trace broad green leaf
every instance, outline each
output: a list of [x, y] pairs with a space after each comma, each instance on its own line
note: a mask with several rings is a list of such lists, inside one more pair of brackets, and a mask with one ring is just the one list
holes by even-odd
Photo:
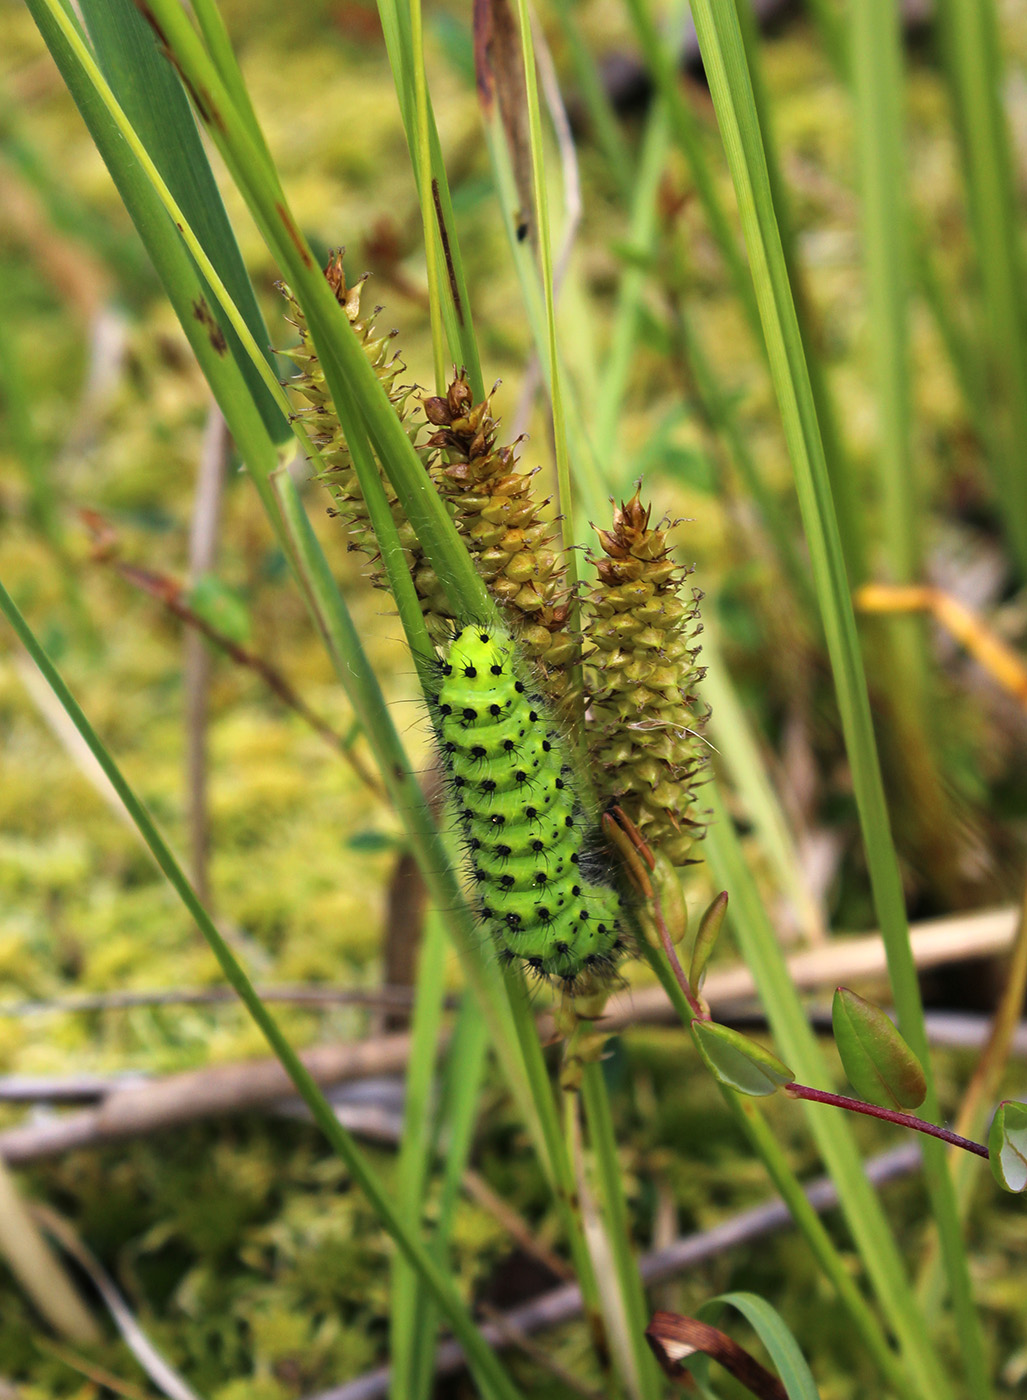
[[912, 1110], [923, 1102], [926, 1091], [925, 1077], [921, 1065], [885, 1012], [846, 988], [838, 987], [834, 996], [832, 1017], [835, 1040], [846, 1074], [856, 1092], [870, 1102], [889, 1109]]
[[691, 1031], [702, 1059], [718, 1082], [743, 1094], [756, 1097], [770, 1095], [794, 1079], [793, 1072], [771, 1052], [739, 1032], [713, 1022], [697, 1020], [692, 1021]]
[[992, 1122], [988, 1142], [990, 1166], [996, 1181], [1004, 1190], [1014, 1193], [1020, 1193], [1027, 1190], [1027, 1104], [1017, 1101], [1006, 1101], [1000, 1104]]

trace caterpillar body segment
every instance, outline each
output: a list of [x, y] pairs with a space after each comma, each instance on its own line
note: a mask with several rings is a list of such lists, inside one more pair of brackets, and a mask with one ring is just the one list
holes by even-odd
[[610, 980], [625, 947], [619, 894], [603, 879], [592, 826], [575, 788], [568, 750], [541, 698], [533, 694], [517, 673], [512, 640], [483, 626], [464, 626], [450, 643], [432, 713], [464, 833], [479, 911], [506, 961], [522, 960], [531, 972], [559, 980], [572, 992]]

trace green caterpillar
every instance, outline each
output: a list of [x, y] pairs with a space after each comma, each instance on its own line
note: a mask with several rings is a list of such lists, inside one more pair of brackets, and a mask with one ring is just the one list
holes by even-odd
[[535, 975], [557, 979], [572, 993], [610, 979], [625, 948], [619, 895], [602, 877], [603, 860], [593, 848], [594, 831], [575, 790], [568, 753], [540, 698], [531, 695], [515, 669], [513, 641], [474, 624], [458, 632], [441, 667], [442, 681], [432, 711], [467, 844], [480, 913], [506, 962], [522, 961]]

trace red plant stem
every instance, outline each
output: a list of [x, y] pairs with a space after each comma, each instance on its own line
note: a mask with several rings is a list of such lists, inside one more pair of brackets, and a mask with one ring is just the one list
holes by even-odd
[[989, 1155], [988, 1147], [912, 1115], [874, 1105], [861, 1100], [809, 1087], [792, 1082], [782, 1087], [791, 1097], [838, 1107], [884, 1120], [940, 1139], [952, 1145], [987, 1159]]
[[662, 906], [658, 892], [654, 888], [652, 894], [653, 915], [661, 940], [662, 946], [673, 973], [696, 1019], [703, 1020], [711, 1019], [709, 1013], [694, 994], [687, 976], [679, 960], [662, 912]]

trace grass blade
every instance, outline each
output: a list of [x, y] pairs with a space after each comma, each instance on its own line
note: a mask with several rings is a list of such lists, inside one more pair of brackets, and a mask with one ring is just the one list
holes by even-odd
[[[421, 1222], [432, 1157], [431, 1102], [445, 994], [445, 954], [448, 941], [443, 923], [435, 914], [428, 918], [418, 961], [417, 988], [411, 1028], [411, 1053], [406, 1076], [403, 1124], [397, 1168], [397, 1191], [399, 1207], [411, 1230], [416, 1230]], [[424, 1370], [426, 1360], [434, 1355], [434, 1330], [421, 1327], [423, 1311], [419, 1274], [403, 1256], [397, 1256], [392, 1263], [390, 1303], [390, 1394], [397, 1400], [413, 1400], [415, 1390], [414, 1378]]]
[[284, 1036], [275, 1019], [256, 992], [244, 970], [199, 901], [186, 876], [143, 805], [106, 749], [4, 587], [0, 582], [0, 609], [109, 779], [154, 858], [212, 950], [225, 975], [297, 1089], [316, 1122], [368, 1198], [382, 1222], [413, 1267], [422, 1274], [467, 1352], [469, 1364], [484, 1393], [505, 1400], [519, 1400], [519, 1393], [470, 1318], [453, 1285], [383, 1191], [376, 1174], [348, 1132], [342, 1126], [312, 1076]]
[[[910, 1373], [903, 1394], [912, 1386], [924, 1400], [954, 1400], [954, 1395], [926, 1333], [912, 1294], [904, 1264], [880, 1204], [862, 1172], [855, 1142], [846, 1123], [815, 1112], [812, 1104], [806, 1109], [807, 1123], [836, 1186], [848, 1226], [891, 1327], [899, 1341]], [[710, 793], [714, 816], [706, 844], [717, 883], [731, 892], [730, 921], [744, 958], [755, 979], [773, 1031], [776, 1047], [804, 1083], [827, 1082], [827, 1069], [805, 1014], [719, 794]]]
[[526, 0], [516, 0], [527, 95], [527, 106], [536, 226], [538, 230], [550, 369], [548, 384], [550, 397], [556, 463], [558, 500], [567, 570], [566, 579], [571, 602], [571, 630], [577, 625], [577, 541], [575, 496], [572, 489], [567, 430], [557, 342], [552, 246], [538, 82], [530, 20]]
[[866, 526], [862, 492], [840, 430], [835, 403], [822, 362], [823, 332], [816, 322], [804, 272], [799, 259], [787, 185], [784, 178], [774, 136], [772, 113], [763, 78], [760, 35], [750, 0], [734, 0], [753, 86], [753, 95], [763, 139], [772, 199], [775, 209], [789, 281], [792, 288], [830, 481], [836, 504], [843, 551], [851, 579], [858, 582], [866, 578], [867, 564]]
[[[863, 1342], [897, 1395], [905, 1396], [909, 1389], [908, 1380], [898, 1357], [891, 1348], [882, 1328], [853, 1279], [848, 1265], [812, 1206], [786, 1155], [768, 1124], [756, 1099], [738, 1095], [720, 1084], [722, 1095], [740, 1128], [748, 1137], [827, 1279], [831, 1282]], [[684, 1024], [689, 1025], [692, 1014], [684, 995], [666, 959], [647, 946], [645, 955]], [[719, 878], [727, 866], [723, 863], [714, 866]], [[858, 1170], [856, 1174], [865, 1187], [865, 1179]]]
[[[697, 33], [740, 208], [774, 384], [791, 457], [833, 674], [877, 913], [886, 947], [894, 999], [903, 1035], [925, 1066], [929, 1056], [918, 983], [910, 949], [902, 888], [888, 814], [838, 528], [803, 349], [776, 220], [742, 38], [733, 6], [716, 6], [709, 0], [692, 0]], [[925, 1170], [934, 1216], [940, 1232], [956, 1309], [962, 1353], [974, 1394], [987, 1394], [980, 1331], [973, 1308], [965, 1253], [961, 1242], [953, 1189], [942, 1152], [934, 1143], [924, 1147]], [[930, 1079], [925, 1117], [937, 1118], [937, 1099]]]
[[[151, 258], [187, 338], [257, 486], [269, 501], [267, 478], [278, 465], [278, 455], [264, 422], [256, 409], [247, 382], [233, 356], [221, 353], [211, 330], [208, 291], [165, 208], [143, 159], [141, 143], [135, 149], [119, 123], [120, 110], [113, 110], [113, 97], [81, 36], [56, 0], [28, 0], [29, 9], [80, 111]], [[197, 308], [204, 308], [203, 320], [197, 317]]]
[[[862, 195], [864, 256], [878, 404], [877, 461], [885, 567], [889, 582], [912, 583], [923, 577], [919, 519], [921, 513], [912, 460], [912, 415], [908, 335], [909, 263], [904, 148], [903, 71], [899, 14], [889, 0], [860, 0], [850, 6], [851, 26], [850, 59]], [[916, 618], [900, 619], [887, 631], [875, 626], [869, 630], [869, 655], [877, 662], [878, 686], [887, 698], [889, 726], [885, 737], [889, 765], [901, 776], [894, 786], [895, 800], [902, 804], [921, 865], [941, 872], [959, 869], [952, 839], [957, 830], [949, 791], [943, 782], [933, 750], [932, 694], [924, 634]]]
[[627, 1323], [638, 1395], [658, 1400], [662, 1390], [659, 1373], [644, 1337], [648, 1316], [646, 1299], [630, 1239], [630, 1226], [609, 1095], [601, 1064], [593, 1059], [584, 1065], [581, 1094], [595, 1166], [597, 1196], [604, 1218], [620, 1296]]
[[641, 327], [642, 299], [659, 229], [658, 196], [669, 147], [669, 126], [664, 105], [658, 101], [653, 107], [643, 139], [634, 186], [627, 242], [633, 258], [621, 275], [609, 347], [596, 397], [596, 427], [595, 436], [597, 464], [606, 484], [616, 491], [623, 489], [621, 467], [617, 451], [617, 438], [634, 353]]
[[[158, 52], [153, 34], [132, 0], [85, 0], [80, 9], [100, 67], [137, 134], [211, 260], [248, 329], [273, 369], [273, 360], [268, 346], [269, 336], [180, 80]], [[290, 436], [289, 424], [248, 355], [243, 352], [234, 328], [207, 289], [205, 293], [273, 442], [283, 442]]]
[[[204, 95], [201, 109], [273, 253], [285, 267], [304, 310], [327, 381], [351, 442], [359, 448], [366, 435], [389, 473], [424, 546], [462, 616], [490, 619], [493, 607], [438, 494], [428, 490], [422, 466], [289, 211], [284, 192], [236, 110], [215, 67], [177, 4], [155, 0], [151, 13], [192, 91]], [[289, 478], [276, 480], [276, 494], [288, 541], [295, 542], [291, 555], [339, 675], [375, 749], [391, 796], [406, 820], [423, 871], [440, 909], [454, 910], [456, 941], [468, 977], [485, 1007], [504, 1069], [551, 1180], [586, 1290], [589, 1277], [588, 1254], [569, 1203], [573, 1195], [573, 1178], [564, 1152], [551, 1091], [536, 1034], [526, 1035], [523, 1016], [512, 1016], [508, 985], [494, 960], [486, 958], [467, 921], [466, 910], [424, 800], [410, 774], [352, 624]], [[171, 208], [175, 206], [133, 132], [83, 52], [75, 52], [70, 65], [74, 76], [130, 143], [151, 182]], [[49, 13], [54, 0], [40, 0]]]
[[1018, 200], [1007, 131], [1001, 105], [998, 82], [1001, 68], [996, 11], [992, 0], [940, 0], [937, 8], [944, 61], [961, 144], [982, 297], [981, 319], [985, 343], [987, 380], [991, 390], [990, 441], [1001, 520], [1022, 576], [1027, 572], [1027, 477], [1022, 468], [1023, 443], [1027, 442], [1027, 313]]
[[870, 336], [874, 351], [879, 422], [877, 462], [881, 496], [883, 534], [891, 582], [910, 582], [920, 577], [919, 523], [910, 447], [911, 415], [907, 320], [907, 217], [904, 198], [903, 79], [898, 12], [890, 0], [861, 0], [850, 5], [853, 85], [856, 108], [855, 128], [862, 193], [864, 258], [869, 302]]
[[591, 53], [583, 38], [569, 0], [554, 0], [551, 9], [555, 15], [566, 44], [578, 87], [596, 139], [603, 152], [612, 175], [624, 200], [628, 200], [634, 182], [633, 159]]
[[822, 941], [825, 935], [824, 915], [810, 892], [803, 874], [793, 836], [755, 735], [722, 656], [716, 623], [706, 616], [703, 634], [703, 663], [708, 668], [703, 683], [703, 693], [711, 708], [711, 739], [720, 754], [773, 870], [777, 886], [790, 902], [804, 937], [811, 941]]
[[[449, 1268], [450, 1242], [456, 1209], [472, 1146], [479, 1108], [479, 1099], [488, 1057], [489, 1029], [478, 1004], [469, 994], [464, 999], [447, 1054], [440, 1091], [440, 1105], [436, 1123], [435, 1151], [444, 1157], [436, 1228], [429, 1245], [442, 1267]], [[429, 1400], [434, 1382], [435, 1356], [434, 1340], [438, 1327], [438, 1309], [427, 1290], [420, 1288], [419, 1307], [412, 1325], [420, 1344], [408, 1400]]]
[[[451, 356], [467, 370], [475, 402], [486, 397], [471, 310], [471, 302], [457, 236], [454, 208], [430, 95], [426, 88], [419, 97], [418, 67], [423, 75], [423, 56], [420, 43], [414, 41], [412, 9], [393, 0], [378, 0], [378, 9], [421, 204], [429, 271], [439, 285], [446, 285], [448, 293], [441, 302]], [[434, 219], [427, 211], [434, 208]]]
[[765, 1300], [751, 1293], [732, 1292], [720, 1295], [703, 1306], [700, 1312], [704, 1315], [710, 1315], [722, 1305], [728, 1305], [740, 1311], [754, 1329], [766, 1348], [784, 1385], [789, 1400], [819, 1400], [819, 1394], [814, 1379], [795, 1339], [778, 1312]]
[[713, 175], [702, 146], [699, 124], [682, 91], [672, 47], [660, 34], [645, 0], [627, 0], [627, 7], [648, 68], [667, 111], [672, 131], [689, 164], [698, 195], [741, 307], [758, 345], [762, 345], [762, 333], [758, 310], [737, 236], [720, 198]]

